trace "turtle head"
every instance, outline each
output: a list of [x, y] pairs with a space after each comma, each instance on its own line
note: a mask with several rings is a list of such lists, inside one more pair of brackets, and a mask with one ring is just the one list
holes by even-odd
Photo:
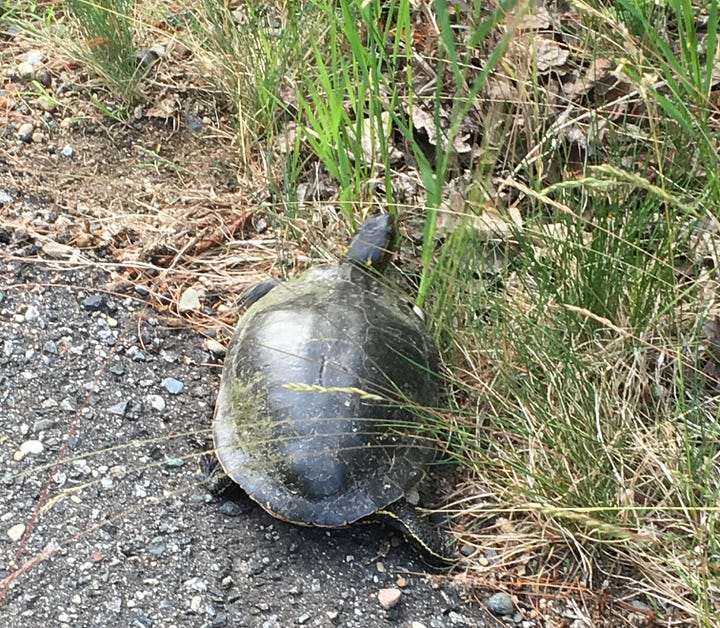
[[382, 273], [388, 265], [394, 251], [397, 233], [395, 222], [392, 216], [383, 214], [369, 218], [358, 230], [351, 241], [346, 254], [346, 259], [356, 265]]

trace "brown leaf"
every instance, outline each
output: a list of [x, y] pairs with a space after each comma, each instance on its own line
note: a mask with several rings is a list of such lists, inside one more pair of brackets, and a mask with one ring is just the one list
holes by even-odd
[[612, 60], [602, 57], [595, 58], [585, 71], [578, 77], [574, 81], [566, 83], [563, 90], [566, 96], [573, 98], [579, 96], [585, 95], [592, 89], [602, 85], [601, 92], [604, 93], [614, 86], [618, 84], [618, 79], [613, 73], [616, 68], [616, 64]]
[[167, 119], [173, 117], [175, 113], [179, 110], [179, 100], [174, 96], [170, 96], [165, 98], [164, 98], [149, 108], [145, 113], [146, 117]]
[[535, 40], [535, 50], [537, 62], [537, 69], [541, 72], [545, 72], [553, 68], [561, 66], [565, 64], [569, 57], [569, 51], [553, 40], [538, 36]]

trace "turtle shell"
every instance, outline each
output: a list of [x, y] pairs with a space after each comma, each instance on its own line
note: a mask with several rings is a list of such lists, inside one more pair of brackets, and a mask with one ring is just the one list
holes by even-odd
[[266, 510], [278, 518], [300, 524], [334, 527], [344, 526], [373, 513], [402, 497], [421, 478], [423, 465], [432, 459], [435, 451], [432, 441], [423, 435], [419, 410], [438, 404], [438, 352], [411, 300], [377, 276], [352, 263], [311, 268], [298, 278], [279, 285], [253, 305], [240, 320], [226, 358], [217, 404], [213, 431], [217, 456], [226, 473]]

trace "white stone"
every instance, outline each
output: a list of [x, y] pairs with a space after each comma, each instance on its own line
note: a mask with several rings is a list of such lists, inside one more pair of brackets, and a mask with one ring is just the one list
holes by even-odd
[[386, 610], [392, 609], [394, 607], [399, 603], [403, 593], [398, 588], [385, 588], [378, 591], [378, 599], [381, 606]]

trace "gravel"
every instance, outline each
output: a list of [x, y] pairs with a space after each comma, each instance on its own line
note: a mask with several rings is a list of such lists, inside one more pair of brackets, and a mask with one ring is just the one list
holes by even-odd
[[[2, 289], [0, 314], [0, 410], [3, 416], [2, 479], [0, 486], [0, 574], [7, 586], [0, 612], [22, 627], [233, 626], [262, 627], [299, 625], [350, 627], [423, 625], [433, 627], [501, 625], [483, 607], [470, 604], [465, 592], [444, 576], [431, 573], [409, 545], [389, 543], [393, 532], [371, 524], [330, 531], [296, 526], [273, 519], [240, 492], [212, 498], [198, 481], [197, 459], [207, 446], [220, 365], [198, 335], [168, 326], [138, 298], [105, 294], [106, 275], [88, 270], [57, 272], [9, 260], [0, 246]], [[403, 590], [395, 606], [385, 611], [379, 599], [380, 590]]]
[[512, 614], [515, 610], [515, 606], [511, 596], [504, 592], [497, 592], [490, 596], [487, 602], [487, 606], [491, 613], [498, 616], [503, 616]]

